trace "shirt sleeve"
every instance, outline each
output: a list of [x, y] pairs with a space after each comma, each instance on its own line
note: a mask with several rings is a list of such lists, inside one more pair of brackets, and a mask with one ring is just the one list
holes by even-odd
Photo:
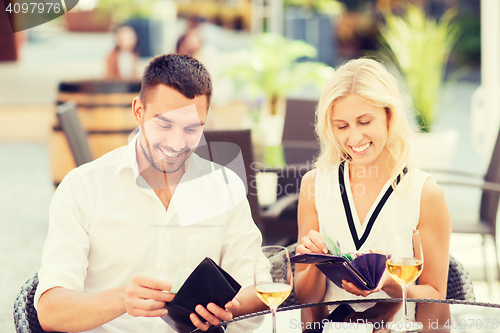
[[[257, 267], [267, 267], [267, 260], [264, 256], [261, 249], [262, 243], [262, 236], [260, 231], [253, 221], [250, 207], [245, 195], [245, 188], [243, 183], [240, 178], [233, 173], [228, 172], [229, 180], [229, 190], [235, 204], [233, 209], [229, 217], [228, 225], [224, 239], [222, 254], [221, 267], [228, 272], [238, 281], [243, 288], [250, 286], [254, 284], [254, 271], [258, 261]], [[268, 270], [259, 273], [259, 280], [267, 280]]]
[[39, 281], [34, 300], [35, 309], [41, 295], [46, 291], [55, 287], [61, 287], [77, 291], [82, 291], [87, 272], [89, 248], [89, 230], [92, 210], [88, 194], [88, 187], [76, 170], [72, 170], [63, 180], [56, 190], [51, 202], [49, 213], [49, 228], [42, 255], [41, 267], [38, 273]]

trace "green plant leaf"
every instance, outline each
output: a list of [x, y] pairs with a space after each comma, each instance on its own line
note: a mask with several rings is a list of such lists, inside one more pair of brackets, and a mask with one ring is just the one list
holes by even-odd
[[254, 99], [263, 95], [270, 101], [275, 97], [284, 97], [290, 91], [308, 84], [314, 84], [321, 89], [334, 71], [331, 67], [319, 62], [306, 61], [300, 62], [303, 58], [312, 58], [316, 56], [317, 52], [313, 46], [301, 40], [290, 40], [276, 34], [265, 33], [252, 38], [251, 49], [234, 53], [233, 57], [237, 59], [234, 65], [227, 69], [223, 74], [232, 78], [239, 89], [245, 88], [250, 98]]
[[454, 7], [446, 11], [438, 21], [434, 18], [426, 16], [422, 8], [407, 3], [406, 11], [403, 17], [394, 15], [391, 11], [384, 13], [385, 25], [380, 25], [379, 30], [381, 35], [380, 42], [382, 47], [389, 55], [395, 65], [399, 70], [405, 81], [408, 92], [413, 101], [416, 114], [416, 119], [421, 130], [425, 132], [429, 131], [436, 118], [436, 112], [435, 108], [443, 85], [445, 71], [449, 56], [461, 33], [458, 25], [451, 22], [458, 12]]
[[98, 11], [110, 15], [113, 21], [120, 23], [128, 19], [141, 18], [149, 18], [152, 13], [152, 6], [155, 0], [99, 0], [98, 7], [97, 6]]

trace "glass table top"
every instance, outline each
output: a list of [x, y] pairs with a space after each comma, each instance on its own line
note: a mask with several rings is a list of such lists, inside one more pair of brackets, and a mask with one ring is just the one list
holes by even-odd
[[[277, 315], [277, 332], [282, 333], [286, 332], [299, 333], [304, 331], [309, 333], [324, 332], [391, 332], [387, 322], [400, 320], [401, 314], [401, 301], [397, 299], [374, 299], [370, 300], [342, 301], [293, 306], [279, 309]], [[500, 304], [470, 302], [451, 300], [409, 300], [408, 307], [408, 313], [411, 318], [423, 324], [423, 332], [500, 332]], [[236, 318], [227, 325], [226, 332], [230, 333], [257, 332], [272, 332], [269, 310], [261, 312]], [[326, 304], [330, 309], [330, 313], [337, 305], [350, 306], [356, 311], [344, 317], [347, 312], [339, 311], [340, 315], [331, 322], [326, 321], [323, 316], [311, 317], [312, 312], [318, 313], [322, 309], [326, 309]], [[329, 312], [323, 312], [326, 316]]]

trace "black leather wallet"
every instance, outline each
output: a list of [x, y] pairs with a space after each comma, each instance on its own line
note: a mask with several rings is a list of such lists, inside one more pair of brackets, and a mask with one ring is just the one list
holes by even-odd
[[164, 308], [168, 309], [168, 314], [161, 318], [177, 332], [182, 333], [187, 333], [197, 328], [192, 323], [189, 317], [191, 313], [195, 313], [195, 307], [200, 304], [206, 307], [209, 303], [213, 303], [222, 308], [233, 299], [241, 287], [230, 275], [221, 268], [211, 259], [207, 257], [199, 264], [185, 281], [172, 301], [166, 304]]
[[324, 274], [335, 284], [342, 289], [342, 279], [354, 284], [358, 289], [369, 290], [376, 288], [385, 270], [385, 266], [386, 256], [378, 253], [370, 253], [361, 255], [350, 262], [342, 257], [319, 254], [311, 254], [307, 253], [305, 254], [297, 255], [291, 258], [291, 262], [300, 263], [311, 264], [315, 263], [319, 270]]

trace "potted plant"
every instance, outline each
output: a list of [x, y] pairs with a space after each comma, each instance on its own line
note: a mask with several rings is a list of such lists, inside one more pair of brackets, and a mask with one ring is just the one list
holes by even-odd
[[279, 100], [284, 98], [291, 90], [300, 88], [308, 84], [313, 84], [322, 89], [327, 80], [333, 73], [333, 69], [329, 66], [319, 62], [303, 61], [308, 58], [313, 58], [317, 53], [315, 48], [301, 40], [290, 40], [276, 34], [268, 33], [263, 33], [252, 38], [250, 50], [243, 50], [235, 54], [237, 59], [232, 67], [226, 72], [233, 79], [239, 88], [246, 88], [251, 99], [255, 99], [259, 97], [264, 96], [269, 104], [269, 114], [278, 115], [278, 106]]
[[[390, 11], [384, 12], [385, 24], [379, 27], [381, 44], [399, 71], [406, 85], [407, 91], [413, 102], [416, 122], [420, 131], [424, 133], [438, 133], [433, 127], [438, 111], [436, 106], [444, 84], [444, 76], [449, 56], [460, 35], [460, 27], [451, 21], [457, 14], [457, 9], [453, 7], [447, 10], [439, 20], [426, 16], [422, 8], [407, 3], [404, 16], [396, 16]], [[424, 143], [419, 141], [429, 141], [428, 136], [417, 140], [417, 147], [420, 151], [421, 168], [436, 168], [447, 167], [453, 157], [454, 152], [458, 143], [458, 132], [453, 130], [445, 132], [443, 138], [437, 138], [439, 144], [431, 142], [423, 148]], [[433, 147], [439, 147], [440, 158], [421, 156]], [[448, 142], [451, 146], [447, 149], [443, 148], [442, 144]], [[443, 151], [449, 153], [448, 161], [443, 155]], [[435, 164], [439, 161], [444, 162], [439, 167]]]
[[225, 72], [235, 81], [237, 87], [246, 89], [248, 97], [252, 101], [262, 99], [262, 103], [257, 103], [250, 115], [252, 119], [251, 126], [254, 132], [259, 132], [263, 135], [255, 138], [261, 138], [265, 147], [276, 147], [281, 145], [281, 139], [284, 117], [284, 97], [291, 91], [312, 83], [322, 89], [327, 80], [333, 73], [333, 69], [323, 63], [303, 60], [315, 57], [317, 52], [314, 47], [301, 40], [289, 40], [280, 35], [268, 33], [264, 33], [251, 38], [251, 49], [235, 53], [235, 64]]

